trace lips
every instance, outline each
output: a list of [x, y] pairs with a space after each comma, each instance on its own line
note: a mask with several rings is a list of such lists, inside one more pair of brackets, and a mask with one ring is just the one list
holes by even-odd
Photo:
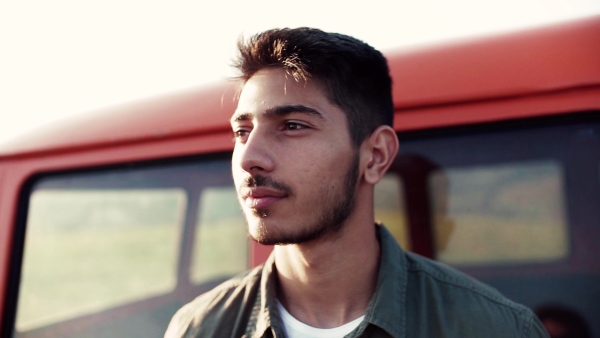
[[264, 209], [269, 207], [287, 196], [286, 193], [268, 188], [262, 187], [255, 187], [251, 188], [244, 188], [242, 191], [242, 196], [244, 200], [245, 205], [250, 208], [257, 209]]

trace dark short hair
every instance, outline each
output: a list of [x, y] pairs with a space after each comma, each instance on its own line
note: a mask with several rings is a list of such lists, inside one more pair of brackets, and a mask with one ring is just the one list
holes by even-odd
[[238, 43], [239, 55], [233, 65], [242, 73], [239, 77], [244, 83], [258, 71], [268, 67], [281, 67], [297, 81], [316, 80], [325, 87], [327, 98], [346, 113], [353, 144], [357, 147], [380, 125], [392, 126], [394, 113], [391, 87], [392, 83], [387, 62], [382, 53], [365, 43], [352, 37], [335, 33], [328, 33], [317, 29], [303, 27], [292, 29], [272, 29], [255, 35], [246, 40], [240, 39]]

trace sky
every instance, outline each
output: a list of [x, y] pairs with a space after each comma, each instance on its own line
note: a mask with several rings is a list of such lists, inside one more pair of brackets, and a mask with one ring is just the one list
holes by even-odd
[[282, 1], [265, 0], [191, 1], [169, 0], [0, 0], [0, 143], [17, 138], [73, 116], [143, 98], [209, 84], [233, 75], [230, 65], [237, 39], [269, 28], [309, 26], [354, 36], [383, 51], [399, 48], [512, 30], [580, 17], [600, 14], [600, 0], [431, 0], [361, 1], [354, 4], [350, 1], [326, 0]]

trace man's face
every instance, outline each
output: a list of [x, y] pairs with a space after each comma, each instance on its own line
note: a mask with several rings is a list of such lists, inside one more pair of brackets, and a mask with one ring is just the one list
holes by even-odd
[[358, 176], [358, 151], [352, 147], [346, 117], [342, 110], [329, 102], [320, 86], [314, 82], [296, 82], [281, 69], [271, 68], [259, 71], [248, 80], [241, 94], [238, 107], [231, 120], [235, 141], [232, 163], [233, 176], [241, 206], [246, 216], [251, 237], [263, 244], [298, 244], [337, 233], [353, 209], [354, 192]]

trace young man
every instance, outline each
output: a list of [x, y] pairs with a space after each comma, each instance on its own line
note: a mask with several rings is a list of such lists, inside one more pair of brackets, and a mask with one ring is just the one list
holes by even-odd
[[518, 337], [546, 337], [545, 331], [530, 310], [506, 299], [494, 290], [450, 268], [402, 250], [384, 227], [374, 223], [373, 187], [382, 177], [394, 159], [398, 149], [398, 140], [392, 127], [393, 107], [388, 66], [382, 54], [366, 44], [351, 37], [305, 28], [266, 31], [240, 44], [239, 68], [243, 85], [237, 109], [231, 119], [235, 140], [232, 169], [235, 184], [251, 237], [262, 244], [276, 244], [273, 253], [264, 265], [226, 282], [187, 305], [176, 314], [167, 331], [166, 337]]

